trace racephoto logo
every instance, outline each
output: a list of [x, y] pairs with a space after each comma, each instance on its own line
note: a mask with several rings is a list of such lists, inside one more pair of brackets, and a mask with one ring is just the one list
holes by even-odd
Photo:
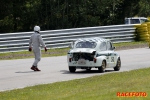
[[117, 97], [147, 97], [147, 93], [145, 92], [117, 92], [116, 96], [117, 94]]

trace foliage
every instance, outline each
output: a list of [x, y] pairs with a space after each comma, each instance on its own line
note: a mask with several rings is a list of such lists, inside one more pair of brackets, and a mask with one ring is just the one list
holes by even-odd
[[144, 0], [144, 2], [141, 0], [139, 3], [140, 8], [141, 8], [138, 13], [139, 16], [150, 16], [150, 11], [149, 13], [150, 9], [150, 0]]
[[146, 17], [149, 16], [149, 12], [150, 6], [149, 2], [150, 0], [101, 0], [23, 0], [25, 1], [19, 0], [0, 0], [0, 5], [1, 3], [0, 10], [0, 33], [17, 32], [19, 32], [32, 31], [34, 26], [37, 25], [41, 26], [41, 29], [44, 30], [65, 29], [68, 28], [91, 27], [96, 26], [111, 25], [118, 24], [123, 24], [124, 22], [124, 18], [127, 17], [132, 17], [137, 15]]

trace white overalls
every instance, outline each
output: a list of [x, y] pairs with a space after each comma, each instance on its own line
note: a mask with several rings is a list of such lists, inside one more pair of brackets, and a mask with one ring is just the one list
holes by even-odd
[[29, 47], [32, 47], [33, 53], [34, 51], [35, 60], [33, 64], [33, 66], [37, 67], [38, 63], [41, 59], [41, 45], [44, 47], [46, 47], [45, 43], [44, 43], [42, 38], [40, 34], [36, 32], [32, 34], [29, 41]]

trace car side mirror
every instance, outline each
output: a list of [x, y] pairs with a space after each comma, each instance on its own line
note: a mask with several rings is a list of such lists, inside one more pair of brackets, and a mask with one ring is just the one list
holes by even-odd
[[69, 46], [70, 49], [71, 47], [71, 50], [74, 46], [74, 41], [72, 41]]
[[113, 47], [113, 50], [117, 49], [115, 48], [117, 47]]
[[72, 50], [73, 46], [73, 44], [72, 42], [69, 46], [69, 48], [71, 48]]
[[71, 44], [67, 47], [72, 48], [72, 45]]

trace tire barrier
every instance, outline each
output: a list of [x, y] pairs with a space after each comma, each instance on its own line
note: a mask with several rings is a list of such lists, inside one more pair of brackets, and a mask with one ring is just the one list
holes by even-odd
[[144, 41], [149, 42], [149, 49], [150, 47], [150, 22], [146, 22], [142, 24], [135, 25], [136, 29], [136, 37], [138, 41]]
[[150, 47], [150, 22], [147, 22], [147, 27], [149, 38], [149, 49]]

